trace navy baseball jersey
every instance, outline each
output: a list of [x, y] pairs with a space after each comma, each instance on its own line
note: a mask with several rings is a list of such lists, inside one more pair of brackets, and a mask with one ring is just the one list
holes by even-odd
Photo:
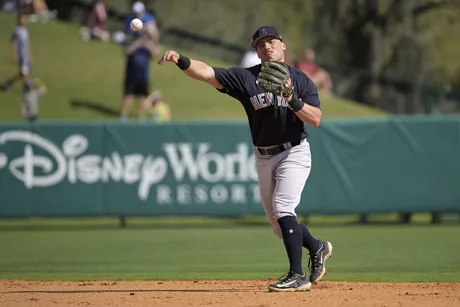
[[[242, 104], [247, 114], [253, 142], [255, 146], [265, 147], [289, 142], [298, 141], [308, 137], [308, 133], [301, 119], [299, 119], [284, 98], [265, 91], [256, 83], [258, 74], [260, 70], [261, 64], [247, 68], [241, 68], [237, 67], [226, 69], [213, 67], [216, 79], [225, 87], [220, 92], [227, 94], [236, 99]], [[303, 102], [316, 107], [320, 107], [320, 101], [318, 96], [317, 89], [311, 79], [301, 72], [289, 66], [291, 78], [294, 83], [294, 90], [297, 95]]]

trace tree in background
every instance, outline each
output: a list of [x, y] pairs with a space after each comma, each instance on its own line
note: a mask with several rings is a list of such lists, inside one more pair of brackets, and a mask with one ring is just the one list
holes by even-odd
[[[404, 113], [416, 113], [421, 111], [421, 90], [424, 83], [435, 83], [437, 75], [443, 73], [432, 54], [437, 45], [431, 41], [441, 27], [445, 28], [453, 23], [460, 24], [460, 1], [453, 0], [341, 0], [339, 1], [315, 1], [314, 41], [313, 45], [318, 52], [319, 61], [347, 67], [360, 73], [353, 74], [351, 70], [348, 80], [343, 77], [342, 88], [344, 95], [351, 87], [355, 99], [373, 105], [386, 108], [382, 104], [392, 100], [391, 91], [382, 86], [382, 79], [395, 81], [393, 87], [399, 87], [400, 91], [409, 93], [403, 106], [394, 106], [393, 111]], [[338, 85], [339, 91], [342, 85]]]

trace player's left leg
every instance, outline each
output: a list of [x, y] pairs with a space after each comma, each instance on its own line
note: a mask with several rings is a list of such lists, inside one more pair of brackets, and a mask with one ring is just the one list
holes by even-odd
[[333, 245], [328, 241], [320, 241], [321, 244], [319, 249], [316, 251], [310, 251], [310, 257], [308, 265], [309, 267], [310, 275], [309, 279], [311, 283], [315, 284], [323, 278], [326, 273], [326, 269], [325, 265], [326, 261], [332, 256]]

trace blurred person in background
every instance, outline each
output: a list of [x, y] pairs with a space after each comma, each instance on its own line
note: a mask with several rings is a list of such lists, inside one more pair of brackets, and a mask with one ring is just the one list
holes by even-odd
[[39, 21], [46, 22], [50, 20], [55, 18], [58, 12], [54, 10], [53, 11], [49, 11], [45, 0], [18, 0], [18, 10], [19, 14], [27, 16], [27, 20], [31, 22], [35, 22]]
[[150, 70], [150, 64], [154, 57], [158, 52], [157, 46], [154, 43], [149, 37], [148, 33], [144, 29], [134, 33], [134, 39], [126, 43], [124, 49], [124, 53], [126, 57], [126, 62], [124, 80], [124, 96], [120, 115], [122, 120], [126, 119], [128, 115], [134, 97], [138, 97], [138, 118], [142, 120], [145, 116], [145, 99], [149, 94]]
[[30, 122], [34, 122], [38, 119], [39, 113], [39, 98], [47, 92], [47, 89], [43, 82], [37, 78], [32, 79], [34, 80], [28, 80], [26, 85], [23, 91], [21, 111], [22, 113], [22, 117], [26, 120]]
[[256, 51], [252, 49], [249, 49], [244, 55], [241, 63], [241, 67], [246, 68], [254, 66], [260, 64], [261, 62], [260, 58], [258, 56]]
[[163, 93], [159, 90], [154, 90], [145, 100], [145, 105], [146, 111], [151, 117], [153, 121], [159, 123], [166, 122], [171, 120], [171, 110], [169, 105], [165, 102]]
[[105, 5], [102, 0], [93, 0], [93, 6], [90, 12], [88, 24], [88, 27], [82, 27], [80, 30], [80, 35], [84, 41], [88, 41], [94, 38], [105, 42], [109, 40], [110, 36], [107, 27], [108, 18], [107, 11]]
[[131, 9], [131, 15], [128, 16], [125, 22], [125, 29], [124, 27], [125, 33], [129, 36], [135, 35], [135, 31], [132, 30], [130, 26], [131, 21], [135, 18], [137, 18], [141, 20], [143, 24], [143, 29], [145, 29], [149, 35], [149, 36], [157, 45], [159, 41], [159, 31], [157, 25], [156, 20], [153, 15], [147, 12], [144, 3], [137, 1], [132, 4]]
[[1, 88], [4, 90], [9, 90], [13, 86], [15, 82], [22, 80], [23, 85], [26, 86], [30, 74], [31, 66], [33, 58], [30, 48], [30, 43], [29, 32], [25, 25], [25, 21], [26, 17], [22, 14], [18, 14], [17, 19], [17, 24], [13, 31], [11, 38], [13, 62], [19, 66], [19, 73], [11, 78], [7, 80], [2, 84]]
[[11, 13], [13, 13], [17, 11], [17, 7], [18, 5], [17, 0], [0, 0], [0, 12]]
[[314, 50], [310, 48], [305, 50], [303, 58], [295, 61], [294, 66], [308, 76], [315, 84], [319, 91], [325, 94], [329, 94], [332, 89], [332, 82], [329, 73], [323, 68], [316, 64], [316, 55]]

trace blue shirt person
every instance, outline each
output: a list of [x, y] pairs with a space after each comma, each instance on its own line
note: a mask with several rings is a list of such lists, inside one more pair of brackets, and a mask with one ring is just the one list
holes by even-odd
[[147, 30], [147, 32], [152, 40], [157, 44], [159, 40], [159, 34], [155, 17], [151, 14], [147, 12], [145, 6], [141, 1], [133, 2], [131, 9], [131, 13], [125, 21], [124, 29], [127, 34], [131, 36], [136, 32], [132, 30], [130, 26], [131, 21], [135, 18], [137, 18], [141, 20], [143, 24], [143, 29]]
[[156, 45], [148, 37], [147, 32], [143, 30], [134, 33], [134, 39], [126, 44], [124, 51], [126, 58], [124, 82], [124, 99], [121, 112], [121, 118], [124, 119], [127, 117], [131, 104], [133, 96], [139, 97], [138, 108], [138, 116], [143, 118], [145, 113], [144, 99], [149, 95], [150, 71], [150, 67], [151, 61], [158, 51]]

